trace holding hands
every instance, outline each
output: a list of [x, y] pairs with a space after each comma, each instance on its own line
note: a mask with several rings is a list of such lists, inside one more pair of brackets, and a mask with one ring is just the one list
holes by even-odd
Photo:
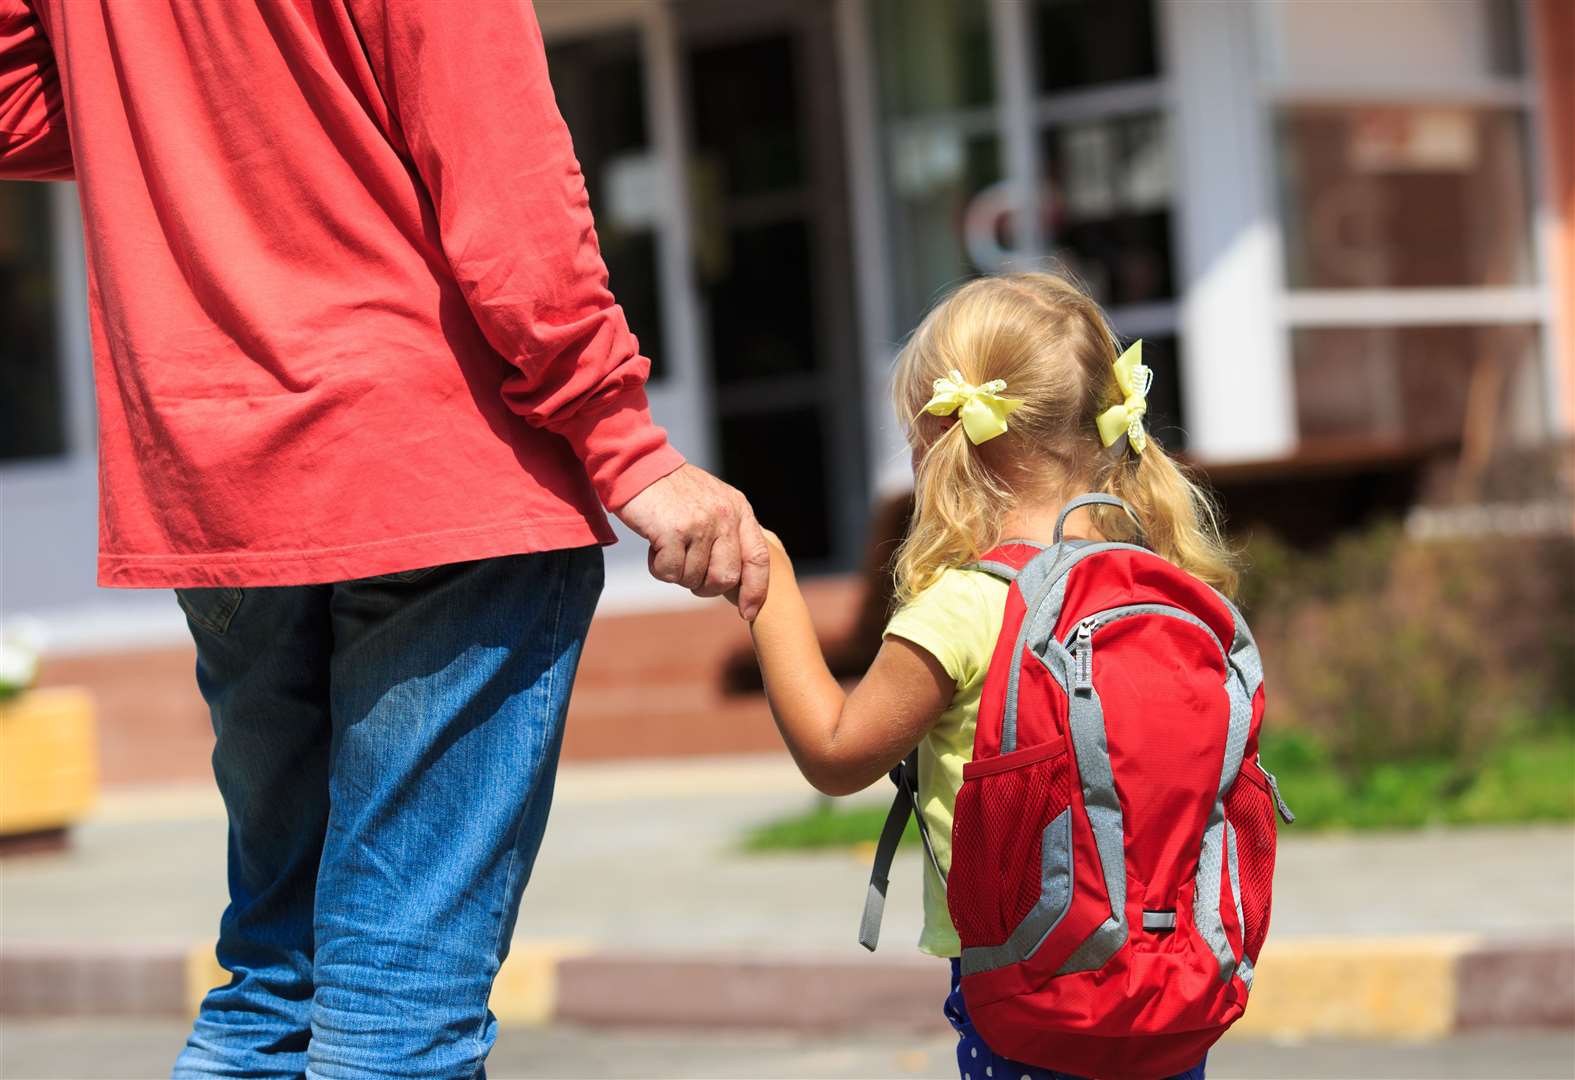
[[753, 621], [765, 599], [772, 558], [765, 538], [744, 495], [701, 469], [687, 464], [642, 491], [615, 513], [624, 523], [649, 543], [648, 566], [657, 580], [679, 584], [701, 597], [729, 596], [745, 620]]

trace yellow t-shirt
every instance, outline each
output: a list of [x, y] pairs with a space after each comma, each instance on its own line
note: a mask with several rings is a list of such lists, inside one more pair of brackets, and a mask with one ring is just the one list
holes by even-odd
[[[897, 611], [888, 623], [884, 635], [900, 637], [932, 654], [957, 686], [950, 704], [919, 746], [919, 800], [935, 854], [943, 872], [949, 872], [955, 799], [962, 783], [964, 765], [971, 760], [982, 684], [1002, 627], [1009, 584], [985, 572], [949, 569], [931, 586]], [[924, 928], [918, 945], [923, 952], [942, 957], [959, 957], [962, 948], [948, 911], [944, 882], [924, 859]]]

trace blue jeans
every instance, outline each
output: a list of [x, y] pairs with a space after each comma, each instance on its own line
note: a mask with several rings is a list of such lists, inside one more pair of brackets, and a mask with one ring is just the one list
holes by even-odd
[[479, 561], [330, 585], [178, 591], [198, 651], [197, 677], [216, 731], [213, 769], [229, 815], [229, 904], [220, 923], [217, 956], [231, 980], [207, 993], [174, 1077], [308, 1077], [336, 1080], [376, 1077], [480, 1077], [497, 1028], [487, 1003], [546, 824], [569, 692], [604, 575], [600, 550], [584, 548]]

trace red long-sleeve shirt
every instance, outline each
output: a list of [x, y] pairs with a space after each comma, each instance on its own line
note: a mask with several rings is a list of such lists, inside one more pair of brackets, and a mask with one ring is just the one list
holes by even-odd
[[525, 0], [268, 0], [163, 4], [127, 0], [0, 0], [0, 177], [77, 180], [84, 222], [100, 429], [100, 583], [114, 586], [283, 585], [341, 580], [441, 563], [612, 540], [600, 503], [616, 508], [682, 462], [650, 418], [643, 385], [649, 369], [608, 288], [580, 171], [550, 88], [538, 25]]

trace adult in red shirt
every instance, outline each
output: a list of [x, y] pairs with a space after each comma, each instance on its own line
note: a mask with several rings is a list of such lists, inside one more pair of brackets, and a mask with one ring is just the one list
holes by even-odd
[[764, 597], [768, 553], [743, 497], [682, 460], [651, 420], [643, 387], [649, 368], [610, 293], [571, 139], [553, 103], [538, 26], [525, 0], [267, 0], [159, 5], [128, 0], [0, 0], [0, 177], [77, 180], [84, 222], [100, 427], [101, 584], [176, 588], [198, 646], [198, 677], [216, 728], [215, 772], [230, 815], [230, 889], [217, 952], [232, 979], [209, 994], [175, 1071], [182, 1076], [461, 1076], [478, 1074], [496, 1027], [485, 1005], [544, 825], [570, 683], [601, 582], [607, 506], [650, 543], [653, 574], [711, 596], [741, 585], [740, 610], [750, 618]]

